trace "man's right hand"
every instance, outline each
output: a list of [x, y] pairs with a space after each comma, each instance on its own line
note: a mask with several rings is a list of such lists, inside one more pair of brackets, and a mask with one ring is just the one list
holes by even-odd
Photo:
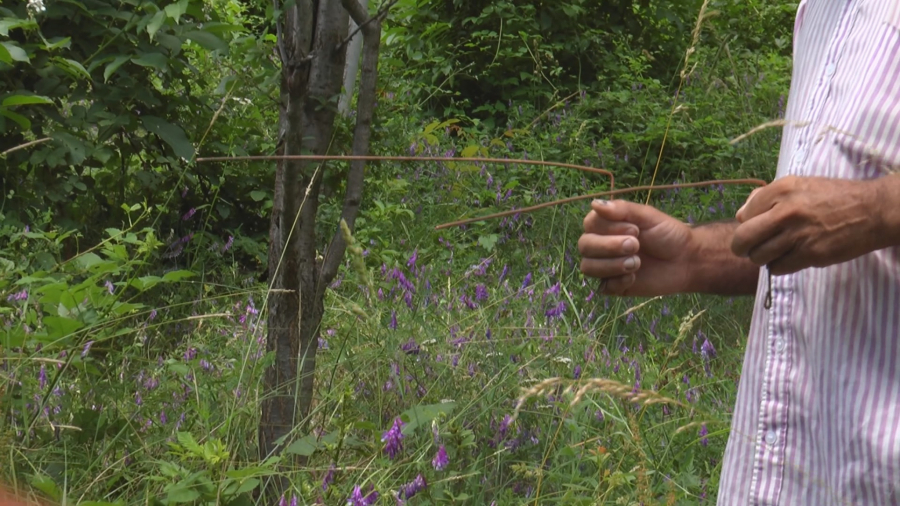
[[584, 233], [577, 244], [582, 257], [581, 270], [585, 275], [606, 280], [605, 286], [601, 293], [609, 295], [636, 296], [658, 296], [684, 292], [690, 289], [693, 268], [696, 264], [698, 247], [694, 232], [690, 226], [650, 206], [620, 200], [612, 201], [592, 201], [592, 209], [584, 219]]

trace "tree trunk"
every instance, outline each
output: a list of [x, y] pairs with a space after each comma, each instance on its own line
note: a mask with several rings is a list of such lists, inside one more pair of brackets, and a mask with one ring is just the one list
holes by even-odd
[[[323, 173], [322, 167], [293, 160], [279, 163], [276, 170], [276, 184], [270, 229], [269, 270], [272, 287], [268, 302], [267, 350], [275, 354], [275, 364], [266, 371], [264, 382], [266, 394], [263, 400], [259, 432], [260, 455], [263, 459], [279, 452], [295, 428], [302, 434], [312, 398], [318, 332], [323, 312], [323, 298], [318, 296], [320, 267], [316, 259], [316, 241], [315, 230], [319, 191]], [[285, 8], [283, 43], [282, 109], [280, 122], [283, 154], [291, 156], [306, 153], [326, 154], [334, 132], [335, 98], [340, 94], [345, 49], [336, 50], [347, 33], [348, 14], [338, 2], [328, 1], [296, 0], [294, 4]]]
[[[296, 160], [284, 160], [277, 164], [272, 220], [270, 227], [269, 268], [272, 287], [268, 301], [267, 351], [275, 353], [275, 364], [266, 371], [259, 432], [260, 457], [264, 459], [281, 451], [293, 437], [305, 435], [309, 412], [313, 402], [317, 344], [324, 310], [325, 290], [337, 273], [346, 245], [341, 234], [336, 233], [321, 260], [317, 260], [316, 221], [324, 165], [306, 164]], [[339, 97], [346, 50], [342, 42], [348, 32], [348, 12], [361, 27], [363, 44], [362, 74], [352, 152], [358, 155], [368, 154], [376, 96], [377, 66], [380, 38], [380, 18], [370, 19], [358, 0], [325, 1], [297, 0], [286, 11], [280, 51], [283, 61], [280, 126], [281, 151], [285, 156], [306, 153], [326, 154], [331, 144], [337, 110], [334, 101]], [[365, 164], [355, 160], [348, 171], [342, 216], [352, 230], [361, 203]], [[279, 497], [288, 483], [277, 479], [273, 484], [273, 497]]]
[[[359, 63], [363, 42], [363, 33], [357, 33], [350, 41], [348, 46], [346, 63], [343, 82], [343, 91], [340, 99], [338, 108], [341, 115], [345, 117], [349, 115], [351, 101], [355, 88], [359, 67]], [[349, 27], [349, 33], [353, 33], [358, 26], [351, 16]], [[368, 0], [358, 0], [362, 7], [365, 12], [368, 7]]]

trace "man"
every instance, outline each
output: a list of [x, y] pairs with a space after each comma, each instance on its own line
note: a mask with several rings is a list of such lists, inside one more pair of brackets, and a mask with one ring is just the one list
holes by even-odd
[[891, 173], [900, 168], [900, 0], [805, 0], [800, 3], [794, 30], [794, 68], [775, 182], [752, 193], [733, 221], [691, 227], [651, 207], [623, 201], [593, 202], [579, 243], [583, 273], [601, 279], [600, 290], [607, 295], [649, 296], [690, 292], [734, 295], [755, 293], [756, 299], [730, 435], [723, 464], [718, 503], [732, 505], [763, 504], [793, 505], [900, 504], [900, 204], [900, 177]]

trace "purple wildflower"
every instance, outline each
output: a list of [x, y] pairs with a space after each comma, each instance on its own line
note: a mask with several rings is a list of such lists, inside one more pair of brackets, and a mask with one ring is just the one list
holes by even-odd
[[445, 469], [449, 463], [449, 460], [447, 455], [446, 450], [444, 445], [440, 445], [438, 450], [435, 456], [432, 461], [432, 465], [436, 471], [441, 471]]
[[525, 277], [521, 286], [521, 290], [523, 290], [532, 284], [532, 274], [530, 271]]
[[566, 311], [567, 307], [564, 301], [559, 301], [556, 306], [549, 309], [545, 312], [545, 316], [546, 316], [551, 320], [559, 318]]
[[398, 493], [398, 498], [402, 500], [405, 499], [409, 499], [427, 488], [427, 483], [424, 477], [419, 473], [416, 478], [411, 482], [401, 486], [400, 490]]
[[401, 346], [401, 350], [408, 354], [418, 354], [420, 351], [420, 347], [413, 337], [410, 337], [408, 341]]
[[81, 358], [85, 358], [89, 352], [94, 341], [90, 339], [84, 346], [81, 354]]
[[389, 329], [396, 330], [397, 326], [397, 318], [396, 311], [392, 309], [391, 316], [391, 320], [389, 325]]
[[388, 431], [384, 432], [381, 441], [385, 443], [384, 451], [388, 454], [389, 458], [393, 460], [403, 449], [402, 444], [403, 435], [401, 431], [404, 424], [398, 416], [394, 421], [393, 426]]
[[186, 221], [193, 217], [196, 212], [196, 208], [190, 208], [183, 216], [183, 221]]
[[42, 363], [39, 372], [39, 385], [41, 390], [45, 389], [47, 384], [47, 376], [45, 364]]
[[580, 378], [582, 373], [582, 369], [580, 365], [576, 365], [574, 369], [573, 376], [576, 380]]
[[699, 429], [700, 442], [702, 446], [707, 446], [708, 444], [708, 438], [706, 437], [708, 434], [708, 430], [705, 424], [702, 424], [700, 430]]
[[322, 487], [323, 491], [327, 491], [328, 486], [333, 483], [334, 477], [335, 466], [333, 463], [329, 468], [322, 480]]
[[475, 291], [475, 301], [481, 301], [485, 300], [489, 298], [487, 287], [483, 284], [477, 284]]
[[356, 485], [347, 503], [349, 506], [369, 506], [376, 503], [379, 497], [378, 492], [373, 490], [364, 496], [359, 485]]

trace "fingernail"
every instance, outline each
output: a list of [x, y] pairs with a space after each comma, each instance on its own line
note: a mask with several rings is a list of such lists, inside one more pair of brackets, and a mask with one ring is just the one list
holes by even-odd
[[637, 251], [638, 244], [636, 240], [630, 238], [623, 241], [622, 247], [623, 253], [627, 254], [631, 254]]
[[624, 268], [629, 271], [634, 270], [637, 264], [637, 258], [633, 256], [631, 257], [630, 257], [624, 261]]
[[607, 205], [608, 203], [608, 201], [607, 200], [599, 199], [595, 199], [593, 202], [600, 205]]

